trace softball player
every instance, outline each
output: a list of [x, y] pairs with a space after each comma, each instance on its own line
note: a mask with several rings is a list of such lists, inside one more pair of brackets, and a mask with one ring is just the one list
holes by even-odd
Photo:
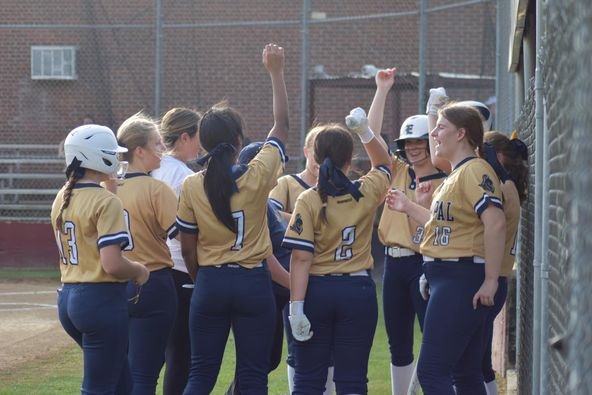
[[[427, 301], [422, 298], [418, 287], [419, 279], [423, 273], [423, 259], [418, 249], [424, 232], [424, 226], [403, 213], [389, 210], [385, 207], [382, 213], [378, 229], [379, 238], [385, 249], [385, 268], [383, 282], [383, 310], [391, 357], [391, 386], [393, 395], [407, 395], [414, 369], [413, 357], [414, 324], [416, 314], [422, 328]], [[405, 193], [410, 200], [415, 200], [416, 184], [430, 182], [432, 192], [447, 175], [434, 167], [431, 162], [428, 141], [427, 115], [415, 115], [406, 119], [401, 126], [399, 137], [395, 142], [397, 154], [392, 156], [393, 179], [391, 186]], [[369, 125], [379, 140], [386, 98], [394, 82], [396, 69], [387, 69], [378, 71], [376, 78], [377, 89], [368, 116]]]
[[121, 249], [128, 245], [129, 238], [125, 224], [121, 202], [115, 195], [99, 186], [100, 182], [107, 180], [119, 167], [118, 154], [127, 151], [118, 145], [115, 136], [109, 128], [97, 125], [85, 125], [72, 130], [68, 135], [64, 143], [67, 182], [57, 195], [51, 209], [51, 221], [54, 229], [61, 262], [60, 266], [62, 287], [58, 291], [58, 315], [63, 328], [82, 348], [84, 357], [84, 375], [81, 390], [82, 394], [114, 394], [121, 377], [129, 376], [129, 368], [126, 360], [128, 320], [126, 293], [126, 283], [130, 278], [140, 287], [148, 280], [149, 271], [142, 265], [122, 257]]
[[[306, 161], [305, 168], [301, 173], [282, 176], [278, 180], [278, 185], [270, 192], [270, 201], [282, 214], [287, 223], [289, 221], [299, 194], [317, 184], [319, 166], [314, 158], [314, 143], [316, 135], [324, 128], [320, 126], [312, 128], [306, 136], [303, 150]], [[288, 316], [290, 310], [286, 307], [282, 312], [283, 320], [283, 325], [286, 329], [287, 350], [288, 354], [287, 359], [287, 374], [290, 394], [293, 392], [294, 386], [295, 365], [293, 347], [294, 341], [291, 331]], [[334, 394], [333, 372], [335, 371], [332, 358], [328, 369], [324, 395], [330, 395]]]
[[[273, 266], [275, 262], [285, 271], [289, 270], [289, 263], [291, 250], [283, 247], [282, 242], [287, 226], [287, 224], [279, 210], [268, 199], [267, 208], [267, 221], [272, 247], [273, 255], [272, 259], [267, 258], [266, 261], [272, 274], [273, 284], [273, 292], [275, 300], [276, 310], [276, 319], [270, 358], [270, 372], [276, 369], [281, 360], [283, 341], [283, 334], [284, 328], [282, 311], [289, 301], [289, 277], [287, 277], [287, 283], [283, 285], [279, 283], [274, 279]], [[264, 145], [262, 142], [255, 142], [248, 145], [241, 150], [238, 159], [238, 164], [243, 165], [247, 165], [254, 158]], [[240, 395], [237, 373], [226, 394], [229, 395]]]
[[[182, 393], [187, 381], [190, 367], [189, 318], [189, 309], [191, 294], [191, 289], [183, 288], [183, 284], [188, 284], [192, 282], [182, 257], [180, 241], [170, 238], [167, 242], [174, 264], [172, 272], [177, 298], [177, 311], [171, 335], [168, 341], [165, 353], [165, 370], [163, 388], [163, 395], [177, 395]], [[200, 148], [197, 130], [201, 114], [193, 110], [184, 108], [174, 108], [167, 112], [161, 120], [159, 130], [167, 151], [161, 160], [160, 167], [151, 172], [151, 177], [164, 182], [171, 187], [178, 197], [181, 185], [185, 178], [194, 172], [185, 164], [196, 159]]]
[[491, 358], [494, 320], [501, 310], [507, 297], [507, 278], [512, 275], [515, 258], [518, 225], [520, 217], [520, 205], [525, 201], [528, 178], [528, 168], [525, 162], [527, 158], [527, 149], [525, 144], [517, 139], [510, 139], [503, 133], [493, 131], [485, 133], [484, 140], [495, 150], [503, 168], [507, 173], [507, 179], [502, 181], [501, 186], [506, 224], [506, 240], [503, 260], [498, 281], [498, 289], [495, 296], [494, 305], [488, 315], [485, 328], [482, 365], [482, 370], [488, 395], [497, 395], [497, 388]]
[[182, 232], [181, 240], [183, 256], [190, 275], [197, 280], [192, 296], [190, 310], [190, 327], [192, 362], [188, 384], [184, 394], [210, 394], [215, 384], [229, 331], [232, 326], [235, 341], [240, 394], [267, 394], [267, 377], [275, 317], [275, 308], [270, 274], [262, 261], [273, 253], [266, 218], [267, 198], [285, 161], [283, 142], [288, 139], [288, 105], [283, 73], [284, 55], [281, 47], [269, 43], [263, 51], [263, 62], [271, 77], [273, 93], [274, 125], [263, 148], [247, 166], [234, 165], [243, 138], [242, 121], [237, 111], [223, 105], [215, 106], [204, 114], [199, 127], [200, 141], [207, 153], [207, 169], [187, 178], [182, 185], [177, 215], [177, 222]]
[[270, 201], [277, 209], [286, 214], [284, 216], [288, 222], [293, 211], [297, 197], [303, 192], [316, 184], [318, 176], [319, 166], [315, 161], [313, 153], [315, 137], [322, 128], [314, 127], [310, 131], [306, 136], [303, 151], [305, 159], [306, 157], [305, 169], [301, 172], [297, 174], [291, 174], [280, 177], [276, 186], [270, 193]]
[[130, 317], [129, 326], [129, 346], [128, 357], [134, 385], [132, 395], [143, 395], [155, 393], [158, 378], [163, 365], [166, 345], [174, 322], [177, 306], [176, 292], [171, 268], [173, 264], [166, 240], [175, 237], [177, 233], [175, 222], [177, 198], [171, 188], [163, 182], [150, 177], [149, 173], [160, 166], [160, 158], [165, 148], [163, 144], [156, 123], [139, 113], [124, 121], [118, 130], [117, 137], [120, 144], [129, 150], [123, 156], [129, 163], [129, 168], [122, 185], [118, 186], [117, 195], [121, 199], [130, 236], [130, 244], [124, 250], [124, 256], [142, 263], [151, 271], [150, 280], [141, 288], [137, 288], [134, 283], [129, 283], [127, 291], [130, 301], [128, 305]]
[[283, 244], [293, 249], [291, 260], [291, 288], [290, 321], [293, 336], [297, 341], [294, 346], [296, 365], [294, 394], [323, 394], [330, 358], [333, 354], [335, 364], [334, 379], [338, 394], [366, 394], [368, 360], [378, 317], [375, 285], [369, 273], [373, 266], [371, 251], [371, 237], [375, 210], [383, 200], [390, 183], [390, 158], [386, 150], [366, 125], [365, 113], [359, 107], [348, 116], [347, 122], [359, 136], [370, 158], [373, 169], [359, 180], [352, 183], [345, 175], [352, 161], [353, 141], [350, 133], [339, 124], [326, 124], [316, 137], [314, 151], [316, 163], [321, 163], [317, 187], [303, 192], [298, 198]]
[[478, 112], [470, 107], [459, 105], [449, 105], [440, 110], [436, 128], [430, 133], [435, 142], [436, 156], [450, 162], [453, 170], [434, 193], [430, 211], [410, 201], [399, 191], [390, 191], [387, 198], [389, 208], [405, 212], [421, 223], [426, 223], [420, 250], [424, 257], [424, 270], [430, 285], [430, 295], [425, 317], [422, 346], [418, 364], [418, 375], [424, 394], [475, 395], [485, 394], [480, 364], [482, 356], [482, 335], [484, 326], [498, 286], [498, 277], [503, 255], [505, 239], [505, 224], [499, 180], [490, 165], [482, 159], [475, 157], [475, 151], [483, 152], [483, 127]]

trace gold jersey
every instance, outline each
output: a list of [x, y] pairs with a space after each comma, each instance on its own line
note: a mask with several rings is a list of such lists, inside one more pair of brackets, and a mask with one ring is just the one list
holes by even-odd
[[[386, 246], [394, 246], [411, 249], [419, 253], [419, 247], [423, 238], [424, 226], [411, 218], [407, 214], [388, 209], [385, 204], [380, 220], [378, 228], [378, 235], [382, 244]], [[403, 192], [411, 201], [415, 201], [416, 179], [415, 174], [410, 166], [393, 155], [392, 167], [393, 165], [393, 172], [391, 188], [395, 188]], [[419, 182], [429, 181], [432, 185], [432, 190], [435, 190], [442, 182], [446, 175], [445, 173], [439, 172], [419, 179]]]
[[328, 196], [326, 209], [327, 223], [322, 220], [320, 214], [323, 205], [316, 188], [305, 191], [298, 198], [283, 243], [287, 247], [312, 252], [314, 256], [310, 271], [310, 275], [321, 275], [335, 273], [350, 273], [373, 268], [373, 259], [371, 253], [371, 239], [375, 214], [378, 206], [383, 202], [389, 187], [391, 174], [387, 167], [380, 166], [370, 170], [367, 174], [355, 182], [363, 196], [357, 201], [349, 194], [338, 196]]
[[506, 181], [502, 186], [504, 211], [506, 222], [506, 239], [504, 256], [499, 276], [508, 277], [512, 274], [515, 261], [517, 236], [518, 225], [520, 218], [520, 202], [518, 193], [514, 184], [512, 181]]
[[269, 197], [272, 204], [281, 211], [292, 213], [294, 210], [295, 204], [298, 197], [301, 193], [312, 187], [309, 185], [296, 174], [289, 174], [291, 175], [286, 175], [279, 178], [276, 186], [270, 193]]
[[197, 252], [198, 266], [210, 266], [235, 262], [247, 268], [252, 268], [272, 254], [272, 249], [267, 222], [267, 201], [270, 190], [276, 185], [278, 172], [282, 167], [285, 157], [283, 145], [276, 139], [270, 137], [256, 156], [248, 165], [236, 165], [232, 170], [239, 192], [232, 195], [230, 204], [236, 227], [236, 233], [228, 229], [215, 215], [207, 197], [204, 186], [204, 172], [197, 173], [186, 178], [181, 189], [177, 214], [177, 224], [180, 231], [198, 234]]
[[176, 222], [176, 211], [177, 199], [172, 189], [165, 183], [155, 179], [144, 173], [132, 173], [126, 175], [125, 179], [117, 189], [117, 196], [121, 199], [124, 209], [124, 215], [130, 236], [130, 243], [124, 250], [124, 256], [128, 259], [142, 263], [151, 271], [174, 266], [166, 241], [175, 237], [177, 233]]
[[105, 272], [100, 262], [100, 248], [115, 244], [122, 248], [128, 245], [129, 239], [124, 220], [122, 203], [115, 195], [95, 183], [77, 183], [73, 189], [69, 205], [63, 212], [62, 218], [63, 222], [62, 232], [57, 230], [56, 220], [62, 203], [65, 187], [60, 190], [53, 203], [51, 213], [51, 221], [59, 251], [60, 261], [61, 283], [68, 283], [126, 282], [110, 275]]
[[484, 246], [484, 226], [480, 218], [481, 213], [491, 204], [503, 209], [501, 189], [499, 179], [489, 164], [483, 159], [471, 157], [464, 160], [455, 168], [434, 193], [431, 208], [431, 216], [425, 227], [424, 238], [419, 249], [423, 255], [435, 258], [449, 258], [470, 257], [474, 256], [485, 257]]

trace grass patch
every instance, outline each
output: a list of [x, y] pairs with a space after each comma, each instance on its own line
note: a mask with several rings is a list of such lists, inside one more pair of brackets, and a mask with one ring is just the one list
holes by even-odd
[[[61, 352], [43, 356], [25, 364], [0, 373], [0, 395], [37, 395], [70, 394], [79, 393], [82, 377], [82, 353], [72, 340], [72, 346], [65, 349]], [[379, 288], [379, 320], [369, 363], [369, 394], [390, 394], [390, 358], [387, 339], [382, 312], [381, 300]], [[231, 335], [228, 341], [220, 373], [213, 394], [223, 394], [233, 378], [235, 364], [234, 341]], [[269, 375], [269, 395], [281, 395], [288, 394], [288, 387], [286, 375], [286, 363], [282, 362], [278, 368]], [[418, 357], [421, 338], [419, 329], [416, 324], [415, 356]], [[162, 395], [162, 373], [156, 393]], [[287, 354], [284, 342], [283, 360]]]
[[15, 281], [22, 280], [37, 280], [35, 279], [44, 280], [60, 280], [60, 272], [57, 268], [51, 267], [4, 267], [0, 269], [0, 280], [4, 279], [15, 280]]

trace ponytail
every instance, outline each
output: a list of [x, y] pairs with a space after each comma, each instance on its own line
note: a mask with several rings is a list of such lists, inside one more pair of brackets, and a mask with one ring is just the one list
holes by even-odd
[[66, 187], [63, 193], [62, 198], [62, 203], [58, 215], [56, 219], [56, 226], [57, 230], [61, 233], [66, 234], [63, 228], [63, 211], [69, 206], [72, 195], [72, 191], [77, 181], [81, 179], [84, 175], [84, 169], [79, 167], [70, 172], [69, 177], [66, 183]]

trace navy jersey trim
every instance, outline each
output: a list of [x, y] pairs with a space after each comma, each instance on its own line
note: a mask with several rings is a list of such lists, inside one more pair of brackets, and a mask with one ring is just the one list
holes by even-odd
[[288, 175], [293, 178], [296, 181], [306, 190], [311, 188], [311, 186], [309, 185], [297, 175], [293, 174]]
[[503, 210], [503, 204], [501, 200], [499, 198], [495, 197], [491, 197], [487, 194], [483, 194], [483, 197], [474, 205], [474, 209], [478, 216], [482, 216], [481, 215], [485, 210], [488, 206], [490, 204]]
[[283, 204], [282, 204], [278, 201], [272, 198], [269, 198], [269, 202], [275, 207], [281, 211], [283, 211], [285, 210]]
[[392, 173], [390, 169], [386, 166], [380, 165], [374, 168], [378, 170], [379, 170], [385, 173], [390, 181], [391, 179]]
[[282, 247], [291, 249], [308, 251], [310, 252], [314, 252], [314, 245], [312, 242], [300, 239], [293, 238], [289, 237], [284, 237], [282, 244]]
[[97, 244], [99, 249], [107, 246], [116, 244], [120, 246], [122, 250], [129, 245], [129, 236], [128, 232], [124, 231], [125, 232], [120, 232], [115, 234], [105, 235], [101, 237], [97, 240]]
[[176, 217], [176, 226], [179, 231], [185, 233], [197, 234], [198, 232], [198, 228], [197, 224], [189, 223], [182, 220], [178, 217]]
[[126, 174], [124, 178], [127, 179], [135, 178], [136, 177], [145, 176], [149, 177], [149, 174], [140, 172], [136, 172], [134, 173], [130, 173]]
[[176, 223], [173, 223], [167, 230], [167, 238], [169, 239], [173, 239], [178, 235], [179, 231], [179, 230]]
[[477, 159], [477, 157], [471, 156], [462, 160], [454, 167], [453, 171], [454, 171], [459, 168], [466, 163], [471, 160], [476, 159]]
[[76, 183], [72, 189], [92, 188], [100, 188], [102, 187], [98, 184], [94, 183]]
[[278, 139], [274, 137], [270, 137], [266, 140], [265, 144], [270, 144], [276, 147], [280, 152], [281, 159], [283, 163], [287, 163], [287, 157], [285, 153], [285, 149], [284, 145], [281, 140]]
[[431, 174], [423, 177], [419, 177], [418, 180], [420, 183], [422, 182], [439, 179], [446, 178], [447, 176], [447, 174], [443, 172], [439, 171], [441, 172]]

